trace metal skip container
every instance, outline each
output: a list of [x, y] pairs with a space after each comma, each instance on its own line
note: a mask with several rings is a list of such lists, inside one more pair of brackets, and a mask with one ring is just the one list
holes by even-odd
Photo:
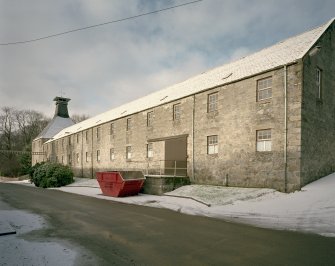
[[139, 193], [143, 185], [145, 178], [141, 171], [108, 171], [104, 172], [97, 172], [96, 177], [103, 194], [107, 196], [118, 197], [122, 197], [136, 195]]

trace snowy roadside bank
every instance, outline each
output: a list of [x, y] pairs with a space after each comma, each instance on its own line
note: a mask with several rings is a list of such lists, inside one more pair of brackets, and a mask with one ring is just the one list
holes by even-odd
[[[335, 237], [335, 173], [316, 181], [302, 188], [303, 190], [288, 194], [281, 193], [271, 189], [239, 188], [197, 185], [184, 186], [163, 196], [148, 195], [142, 194], [136, 196], [121, 198], [108, 197], [103, 195], [96, 180], [77, 178], [74, 183], [65, 187], [55, 188], [62, 191], [125, 203], [161, 208], [165, 208], [187, 214], [205, 216], [249, 224], [256, 226], [275, 229], [291, 230], [318, 234], [330, 237]], [[25, 184], [21, 180], [13, 183]]]

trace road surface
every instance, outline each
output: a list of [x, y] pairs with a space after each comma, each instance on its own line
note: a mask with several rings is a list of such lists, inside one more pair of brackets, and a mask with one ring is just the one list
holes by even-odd
[[99, 261], [99, 265], [305, 265], [335, 265], [335, 238], [328, 238], [316, 235], [256, 228], [244, 225], [231, 223], [204, 217], [190, 216], [164, 209], [130, 205], [77, 195], [54, 190], [49, 190], [19, 185], [0, 183], [0, 198], [14, 208], [29, 210], [46, 218], [50, 225], [49, 229], [39, 230], [34, 233], [34, 238], [57, 238], [67, 240], [71, 243], [89, 250]]

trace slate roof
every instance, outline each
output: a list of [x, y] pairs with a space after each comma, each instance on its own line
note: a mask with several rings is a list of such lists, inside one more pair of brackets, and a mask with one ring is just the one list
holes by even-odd
[[327, 23], [317, 28], [290, 38], [250, 55], [224, 65], [213, 69], [191, 78], [183, 82], [171, 86], [108, 111], [76, 124], [63, 130], [54, 136], [54, 140], [110, 121], [152, 108], [159, 105], [189, 96], [214, 87], [227, 84], [236, 81], [288, 64], [292, 63], [302, 58], [313, 46], [320, 37], [331, 24], [335, 20], [333, 19]]

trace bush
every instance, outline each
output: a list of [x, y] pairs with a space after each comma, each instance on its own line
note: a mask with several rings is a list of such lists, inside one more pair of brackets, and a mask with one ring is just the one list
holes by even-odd
[[46, 162], [48, 163], [39, 163], [33, 166], [30, 175], [30, 181], [36, 185], [34, 186], [46, 188], [51, 187], [58, 187], [67, 185], [74, 182], [72, 170], [67, 166], [57, 163], [52, 163]]

